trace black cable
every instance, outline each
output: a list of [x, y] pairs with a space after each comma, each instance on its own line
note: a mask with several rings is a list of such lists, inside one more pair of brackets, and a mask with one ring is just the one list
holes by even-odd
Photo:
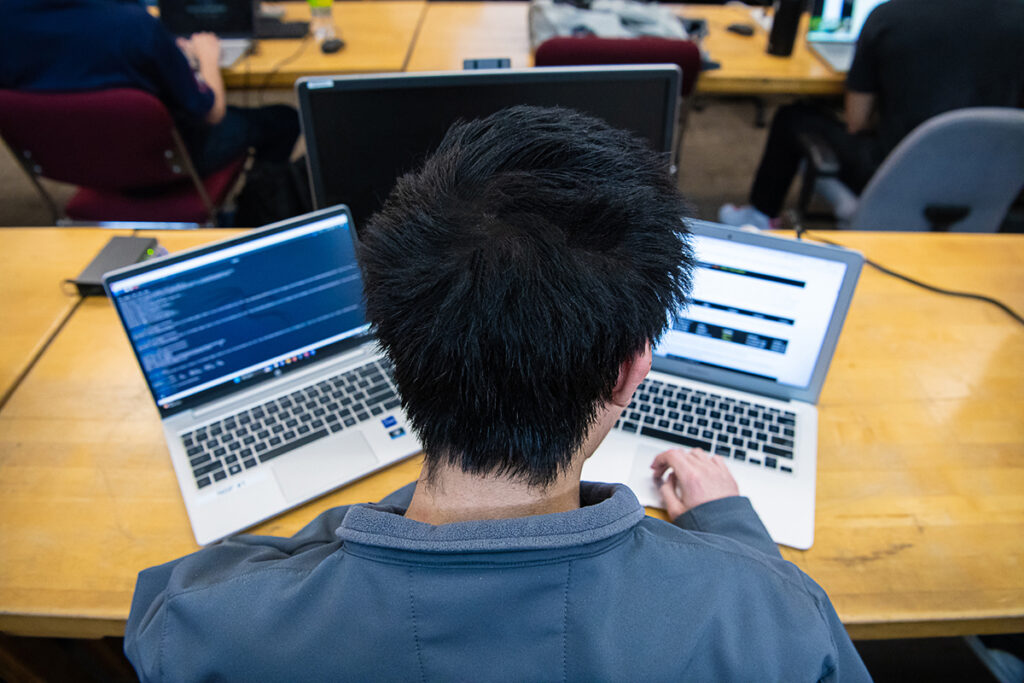
[[[1004, 303], [988, 296], [973, 293], [949, 290], [924, 283], [892, 270], [865, 257], [865, 263], [881, 272], [914, 285], [939, 294], [982, 301], [994, 305], [1008, 314], [1017, 322], [1024, 326], [1024, 318]], [[841, 244], [815, 235], [811, 235], [807, 229], [797, 225], [796, 232], [797, 239], [802, 239], [805, 234], [815, 241], [846, 248]]]
[[300, 41], [300, 45], [292, 54], [276, 63], [265, 76], [257, 92], [257, 105], [262, 107], [264, 92], [268, 87], [271, 80], [278, 72], [282, 68], [302, 55], [308, 46], [312, 42], [312, 35], [310, 34]]

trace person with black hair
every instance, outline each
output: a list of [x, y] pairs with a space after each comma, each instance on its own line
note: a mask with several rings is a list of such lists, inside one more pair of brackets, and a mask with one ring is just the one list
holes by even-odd
[[674, 525], [647, 517], [631, 490], [620, 484], [580, 483], [581, 466], [610, 429], [651, 365], [651, 347], [666, 326], [668, 312], [687, 299], [694, 262], [682, 217], [685, 206], [663, 157], [649, 151], [642, 140], [585, 115], [558, 108], [512, 107], [480, 120], [455, 125], [423, 167], [399, 179], [385, 205], [359, 233], [367, 315], [392, 363], [405, 410], [425, 449], [421, 479], [379, 502], [327, 510], [291, 539], [239, 536], [139, 575], [124, 646], [142, 680], [207, 678], [277, 680], [715, 680], [866, 680], [870, 679], [823, 590], [782, 557], [721, 460], [700, 451], [676, 449], [658, 455], [652, 465]]

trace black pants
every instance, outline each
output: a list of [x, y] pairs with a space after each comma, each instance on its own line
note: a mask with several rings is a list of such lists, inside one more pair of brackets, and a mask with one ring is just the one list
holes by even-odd
[[182, 127], [181, 131], [193, 162], [200, 176], [204, 176], [222, 167], [242, 154], [249, 148], [253, 148], [256, 160], [275, 162], [288, 162], [300, 132], [297, 110], [287, 105], [270, 105], [261, 107], [249, 108], [229, 106], [221, 122], [211, 127]]
[[866, 134], [850, 135], [843, 124], [829, 111], [810, 104], [798, 103], [779, 108], [773, 119], [764, 151], [750, 194], [750, 205], [772, 218], [780, 215], [787, 194], [804, 156], [796, 136], [802, 132], [812, 132], [823, 138], [836, 153], [840, 166], [839, 179], [853, 191], [859, 193], [882, 161], [877, 152], [878, 148], [874, 138]]

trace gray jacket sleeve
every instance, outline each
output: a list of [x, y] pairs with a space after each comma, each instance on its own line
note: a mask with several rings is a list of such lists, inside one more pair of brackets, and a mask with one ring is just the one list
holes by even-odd
[[781, 558], [781, 554], [748, 499], [741, 496], [731, 496], [702, 504], [677, 517], [672, 523], [684, 529], [725, 536], [764, 553], [772, 557]]

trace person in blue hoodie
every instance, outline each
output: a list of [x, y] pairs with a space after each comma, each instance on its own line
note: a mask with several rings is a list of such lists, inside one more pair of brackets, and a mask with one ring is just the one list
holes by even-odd
[[292, 106], [278, 104], [259, 107], [228, 106], [219, 64], [220, 46], [218, 38], [210, 33], [198, 33], [186, 39], [176, 39], [139, 2], [118, 0], [3, 0], [0, 4], [0, 88], [37, 92], [71, 92], [133, 87], [153, 94], [163, 102], [175, 121], [199, 175], [214, 172], [252, 148], [257, 160], [279, 163], [288, 162], [299, 134], [298, 114]]
[[140, 574], [126, 630], [125, 650], [142, 680], [364, 681], [369, 680], [577, 681], [648, 680], [862, 681], [870, 678], [824, 591], [781, 555], [721, 460], [698, 450], [674, 449], [658, 455], [652, 465], [673, 524], [648, 517], [629, 488], [620, 484], [580, 482], [583, 463], [607, 434], [651, 366], [651, 346], [665, 329], [668, 313], [688, 297], [694, 260], [682, 218], [686, 208], [663, 158], [635, 136], [564, 108], [513, 107], [479, 120], [454, 125], [424, 166], [400, 179], [382, 209], [363, 227], [359, 249], [368, 318], [392, 363], [405, 410], [423, 445], [425, 461], [420, 479], [379, 502], [327, 509], [293, 537], [238, 536]]

